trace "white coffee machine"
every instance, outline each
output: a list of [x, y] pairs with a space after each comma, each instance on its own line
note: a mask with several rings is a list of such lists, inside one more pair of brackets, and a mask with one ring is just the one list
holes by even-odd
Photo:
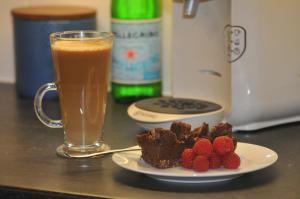
[[225, 120], [233, 124], [235, 130], [253, 130], [285, 123], [300, 121], [300, 26], [299, 22], [300, 16], [300, 0], [187, 0], [183, 1], [174, 1], [173, 6], [172, 56], [173, 97], [180, 97], [202, 99], [212, 101], [222, 105], [225, 109]]

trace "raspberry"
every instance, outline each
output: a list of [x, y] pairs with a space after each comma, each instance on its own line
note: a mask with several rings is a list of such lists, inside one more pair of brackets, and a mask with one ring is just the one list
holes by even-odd
[[193, 161], [195, 157], [195, 155], [192, 149], [187, 148], [187, 149], [184, 150], [181, 155], [182, 161], [183, 168], [184, 167], [190, 169], [193, 167]]
[[236, 153], [232, 152], [233, 153], [230, 153], [224, 156], [223, 159], [223, 164], [225, 168], [230, 169], [237, 169], [240, 165], [240, 158]]
[[222, 164], [222, 160], [220, 156], [214, 152], [213, 152], [210, 157], [209, 162], [209, 168], [213, 169], [217, 169], [217, 168], [221, 167]]
[[196, 157], [193, 162], [193, 168], [195, 171], [202, 172], [207, 171], [209, 168], [209, 162], [206, 156], [200, 155], [196, 156]]
[[220, 136], [216, 138], [215, 138], [213, 142], [213, 149], [217, 154], [222, 156], [231, 152], [234, 150], [234, 146], [232, 138], [231, 138], [227, 136]]
[[193, 147], [193, 151], [198, 155], [202, 155], [208, 157], [210, 156], [213, 151], [213, 147], [211, 141], [208, 139], [204, 138], [200, 138], [194, 145]]

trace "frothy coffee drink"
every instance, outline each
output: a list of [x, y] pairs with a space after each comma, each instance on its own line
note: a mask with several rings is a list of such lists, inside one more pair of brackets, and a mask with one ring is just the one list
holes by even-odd
[[96, 141], [100, 141], [101, 140], [105, 111], [107, 94], [108, 80], [108, 73], [110, 64], [112, 44], [111, 41], [102, 41], [90, 39], [85, 40], [71, 41], [57, 41], [51, 46], [52, 50], [56, 74], [57, 86], [58, 86], [60, 103], [62, 116], [67, 143], [64, 143], [69, 146], [82, 147], [86, 147], [90, 145], [94, 145]]

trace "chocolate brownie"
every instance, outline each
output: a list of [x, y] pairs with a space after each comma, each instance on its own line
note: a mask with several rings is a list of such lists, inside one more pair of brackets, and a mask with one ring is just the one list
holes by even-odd
[[227, 135], [233, 138], [236, 146], [236, 139], [232, 135], [232, 126], [227, 123], [221, 123], [213, 128], [210, 132], [208, 123], [203, 123], [200, 127], [196, 128], [191, 131], [191, 125], [183, 122], [173, 122], [170, 129], [156, 128], [151, 130], [137, 135], [137, 139], [138, 143], [141, 147], [142, 151], [142, 159], [146, 162], [155, 167], [160, 168], [168, 168], [172, 167], [179, 166], [182, 152], [186, 148], [191, 148], [199, 138], [207, 138], [213, 141], [217, 136]]
[[146, 133], [141, 134], [137, 136], [138, 142], [142, 149], [142, 157], [144, 161], [150, 164], [155, 167], [160, 168], [167, 168], [177, 166], [179, 165], [179, 160], [182, 152], [184, 148], [184, 142], [178, 140], [176, 134], [171, 131], [160, 128], [156, 128]]

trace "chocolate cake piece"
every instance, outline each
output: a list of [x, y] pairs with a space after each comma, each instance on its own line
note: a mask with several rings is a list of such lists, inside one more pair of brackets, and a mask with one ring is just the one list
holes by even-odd
[[164, 129], [158, 128], [152, 130], [138, 135], [137, 138], [138, 143], [141, 147], [142, 151], [142, 157], [144, 161], [155, 167], [160, 168], [167, 168], [174, 167], [179, 165], [182, 151], [186, 148], [191, 148], [200, 135], [203, 136], [207, 136], [208, 132], [208, 124], [204, 123], [200, 128], [195, 129], [192, 133], [190, 124], [182, 122], [173, 122], [170, 128], [171, 130]]
[[208, 138], [209, 129], [209, 125], [207, 123], [203, 123], [201, 126], [194, 129], [188, 134], [186, 136], [184, 140], [185, 142], [186, 147], [191, 148], [192, 148], [196, 141], [200, 138]]
[[171, 125], [170, 130], [176, 134], [178, 140], [183, 140], [187, 138], [191, 133], [191, 126], [190, 124], [178, 121], [177, 122], [173, 122]]
[[182, 122], [178, 121], [180, 122], [173, 122], [171, 126], [171, 131], [175, 133], [177, 136], [177, 138], [185, 143], [185, 147], [191, 148], [197, 140], [197, 139], [202, 138], [208, 138], [209, 129], [209, 125], [207, 123], [203, 123], [200, 127], [198, 127], [191, 131], [191, 125], [187, 123]]
[[226, 135], [231, 137], [232, 135], [232, 125], [228, 123], [219, 123], [218, 125], [213, 127], [209, 133], [209, 136], [213, 139], [219, 136], [223, 136]]
[[212, 141], [217, 137], [225, 135], [229, 136], [233, 138], [235, 149], [237, 142], [233, 136], [232, 131], [232, 126], [227, 123], [221, 123], [213, 127], [211, 131], [209, 129], [209, 125], [206, 123], [204, 123], [199, 127], [191, 131], [191, 125], [183, 122], [173, 122], [170, 128], [171, 130], [159, 128], [156, 128], [150, 131], [145, 132], [141, 134], [137, 135], [137, 139], [138, 143], [141, 147], [142, 155], [143, 160], [149, 164], [157, 168], [168, 168], [178, 166], [180, 165], [181, 154], [185, 148], [192, 148], [197, 140], [200, 138], [206, 138]]
[[191, 133], [198, 137], [204, 138], [208, 138], [209, 136], [209, 125], [207, 123], [203, 123], [200, 127], [195, 128]]
[[213, 127], [209, 133], [210, 134], [208, 134], [211, 140], [213, 141], [216, 137], [223, 136], [228, 136], [232, 138], [233, 139], [234, 147], [235, 150], [237, 143], [237, 139], [233, 136], [232, 129], [232, 125], [228, 123], [219, 123], [218, 125]]
[[166, 168], [174, 167], [179, 165], [181, 154], [184, 149], [184, 142], [177, 139], [176, 134], [169, 130], [164, 129], [160, 128], [156, 128], [146, 133], [140, 134], [137, 137], [138, 144], [141, 146], [142, 152], [142, 156], [143, 160], [153, 166], [161, 169]]

